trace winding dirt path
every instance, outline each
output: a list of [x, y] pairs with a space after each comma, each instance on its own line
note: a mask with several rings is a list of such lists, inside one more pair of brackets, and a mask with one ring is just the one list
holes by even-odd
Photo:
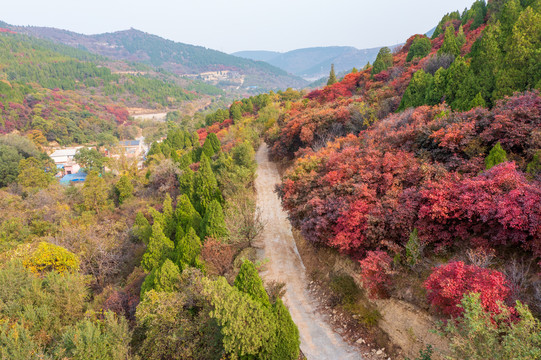
[[257, 177], [255, 183], [257, 191], [257, 206], [261, 209], [263, 221], [267, 224], [259, 244], [263, 249], [263, 258], [268, 260], [261, 274], [266, 281], [273, 280], [282, 282], [286, 284], [286, 293], [284, 297], [284, 301], [300, 331], [301, 349], [308, 360], [355, 360], [362, 359], [359, 353], [352, 347], [343, 341], [339, 335], [334, 332], [321, 314], [317, 312], [317, 303], [310, 296], [307, 290], [307, 284], [304, 264], [298, 252], [287, 216], [276, 193], [274, 193], [275, 185], [281, 181], [275, 164], [269, 161], [267, 145], [263, 144], [257, 152], [256, 159], [258, 164]]

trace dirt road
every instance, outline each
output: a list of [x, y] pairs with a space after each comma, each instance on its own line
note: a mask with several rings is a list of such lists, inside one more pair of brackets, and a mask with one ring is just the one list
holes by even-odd
[[268, 150], [264, 143], [257, 152], [256, 158], [258, 165], [256, 184], [257, 194], [257, 205], [261, 210], [263, 219], [267, 224], [259, 245], [263, 248], [263, 257], [268, 260], [261, 274], [265, 281], [274, 280], [286, 283], [286, 293], [284, 297], [284, 301], [300, 331], [301, 349], [306, 356], [308, 360], [357, 360], [362, 358], [357, 351], [342, 340], [330, 327], [323, 316], [316, 311], [317, 303], [312, 299], [307, 291], [307, 285], [305, 269], [297, 249], [292, 233], [290, 224], [274, 189], [280, 180], [276, 165], [268, 160]]

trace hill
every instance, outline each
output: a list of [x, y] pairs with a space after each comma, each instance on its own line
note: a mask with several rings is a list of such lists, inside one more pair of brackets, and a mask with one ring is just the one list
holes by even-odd
[[302, 79], [289, 74], [285, 71], [263, 62], [241, 58], [203, 47], [180, 43], [169, 40], [134, 29], [94, 35], [86, 35], [60, 29], [43, 27], [25, 27], [6, 25], [7, 28], [14, 31], [50, 40], [114, 59], [143, 63], [156, 68], [161, 68], [178, 75], [206, 81], [224, 88], [250, 88], [254, 87], [263, 90], [284, 89], [290, 87], [298, 88], [303, 86], [307, 83]]
[[270, 64], [310, 81], [316, 80], [328, 75], [331, 65], [334, 64], [336, 72], [350, 71], [353, 67], [362, 68], [368, 62], [372, 63], [375, 59], [380, 48], [360, 49], [344, 46], [334, 46], [330, 47], [316, 47], [293, 50], [288, 52], [283, 53], [266, 51], [245, 51], [233, 53], [236, 56], [240, 56], [255, 60], [264, 60]]

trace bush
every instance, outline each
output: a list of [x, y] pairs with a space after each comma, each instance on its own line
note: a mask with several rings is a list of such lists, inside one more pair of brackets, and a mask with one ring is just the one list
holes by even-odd
[[66, 272], [76, 272], [79, 268], [79, 259], [76, 255], [61, 247], [44, 242], [40, 242], [36, 250], [28, 258], [23, 261], [23, 265], [34, 273], [39, 273], [51, 271], [56, 271], [60, 273]]
[[373, 298], [384, 297], [388, 296], [389, 289], [392, 284], [389, 274], [391, 269], [392, 258], [385, 252], [381, 251], [368, 251], [366, 258], [360, 261], [361, 271], [361, 278], [364, 286], [368, 291], [369, 297]]
[[511, 291], [504, 275], [498, 271], [481, 268], [474, 265], [467, 265], [460, 261], [457, 261], [435, 268], [424, 284], [429, 302], [444, 314], [456, 317], [462, 315], [463, 309], [458, 306], [465, 295], [471, 292], [476, 292], [481, 293], [480, 298], [482, 306], [486, 311], [490, 311], [496, 313], [500, 312], [500, 304], [504, 302], [509, 296]]
[[[482, 360], [486, 359], [501, 360], [514, 359], [525, 360], [541, 358], [541, 323], [533, 317], [527, 306], [523, 305], [517, 300], [516, 305], [516, 315], [504, 307], [500, 308], [500, 313], [487, 312], [482, 304], [481, 293], [471, 293], [463, 297], [460, 305], [463, 311], [464, 316], [449, 322], [444, 330], [444, 334], [450, 339], [450, 345], [451, 355], [448, 359], [459, 359]], [[518, 314], [518, 319], [513, 320]]]
[[331, 278], [330, 287], [335, 295], [337, 295], [339, 299], [342, 304], [351, 304], [355, 302], [360, 298], [361, 292], [359, 288], [352, 277], [346, 274], [341, 274], [339, 275], [333, 275]]

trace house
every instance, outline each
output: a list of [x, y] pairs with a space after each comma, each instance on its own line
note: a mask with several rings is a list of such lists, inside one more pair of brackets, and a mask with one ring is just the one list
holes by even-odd
[[75, 174], [80, 170], [80, 166], [75, 162], [74, 157], [77, 152], [82, 146], [75, 147], [69, 148], [59, 149], [50, 154], [51, 159], [55, 162], [57, 168], [64, 174]]
[[141, 157], [145, 154], [146, 150], [144, 143], [140, 138], [135, 140], [123, 140], [119, 142], [117, 146], [121, 153], [125, 154], [127, 158], [136, 158]]

